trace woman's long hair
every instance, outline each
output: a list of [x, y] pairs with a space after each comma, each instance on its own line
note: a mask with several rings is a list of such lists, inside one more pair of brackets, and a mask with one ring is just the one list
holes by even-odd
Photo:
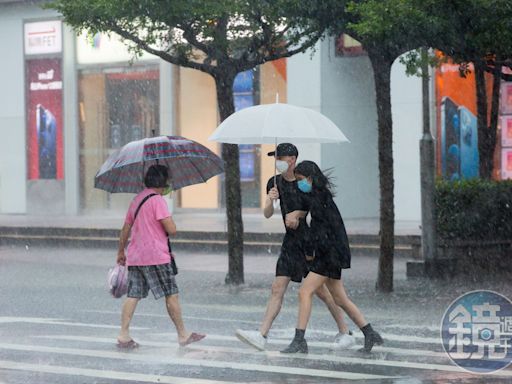
[[294, 173], [299, 174], [305, 177], [310, 177], [312, 181], [313, 191], [322, 194], [327, 194], [331, 196], [331, 197], [335, 195], [334, 188], [335, 190], [335, 186], [332, 181], [332, 178], [329, 173], [322, 172], [316, 163], [312, 161], [305, 160], [298, 164], [295, 168]]

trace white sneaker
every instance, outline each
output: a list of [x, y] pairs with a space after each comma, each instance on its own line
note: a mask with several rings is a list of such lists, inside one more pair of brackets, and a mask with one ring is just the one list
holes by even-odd
[[250, 345], [255, 348], [261, 351], [264, 351], [266, 346], [267, 340], [265, 337], [263, 337], [259, 331], [249, 331], [237, 329], [236, 331], [236, 335], [239, 340]]
[[354, 345], [355, 345], [356, 341], [354, 336], [353, 336], [351, 332], [347, 334], [348, 333], [343, 333], [339, 332], [336, 336], [333, 343], [332, 348], [333, 349], [337, 350], [344, 349], [348, 349]]

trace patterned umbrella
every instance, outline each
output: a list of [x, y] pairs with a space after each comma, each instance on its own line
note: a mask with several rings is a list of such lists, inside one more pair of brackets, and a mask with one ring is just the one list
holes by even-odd
[[172, 189], [176, 190], [187, 186], [205, 182], [212, 177], [224, 172], [223, 160], [216, 155], [207, 148], [197, 142], [178, 136], [159, 136], [131, 142], [127, 144], [110, 156], [101, 167], [95, 177], [95, 187], [112, 193], [137, 193], [144, 189], [144, 175], [150, 166], [156, 164], [166, 165], [170, 172]]

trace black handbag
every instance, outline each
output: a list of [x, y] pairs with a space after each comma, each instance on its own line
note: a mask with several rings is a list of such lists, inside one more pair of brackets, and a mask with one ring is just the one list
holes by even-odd
[[168, 247], [171, 259], [171, 268], [173, 272], [174, 276], [178, 274], [178, 269], [177, 265], [175, 261], [175, 256], [172, 251], [171, 243], [169, 237], [168, 240]]

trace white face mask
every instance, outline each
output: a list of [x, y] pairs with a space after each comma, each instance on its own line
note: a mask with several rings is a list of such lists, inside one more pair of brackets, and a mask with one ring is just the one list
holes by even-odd
[[280, 173], [284, 173], [288, 170], [289, 166], [289, 165], [286, 161], [280, 160], [276, 160], [276, 168]]

